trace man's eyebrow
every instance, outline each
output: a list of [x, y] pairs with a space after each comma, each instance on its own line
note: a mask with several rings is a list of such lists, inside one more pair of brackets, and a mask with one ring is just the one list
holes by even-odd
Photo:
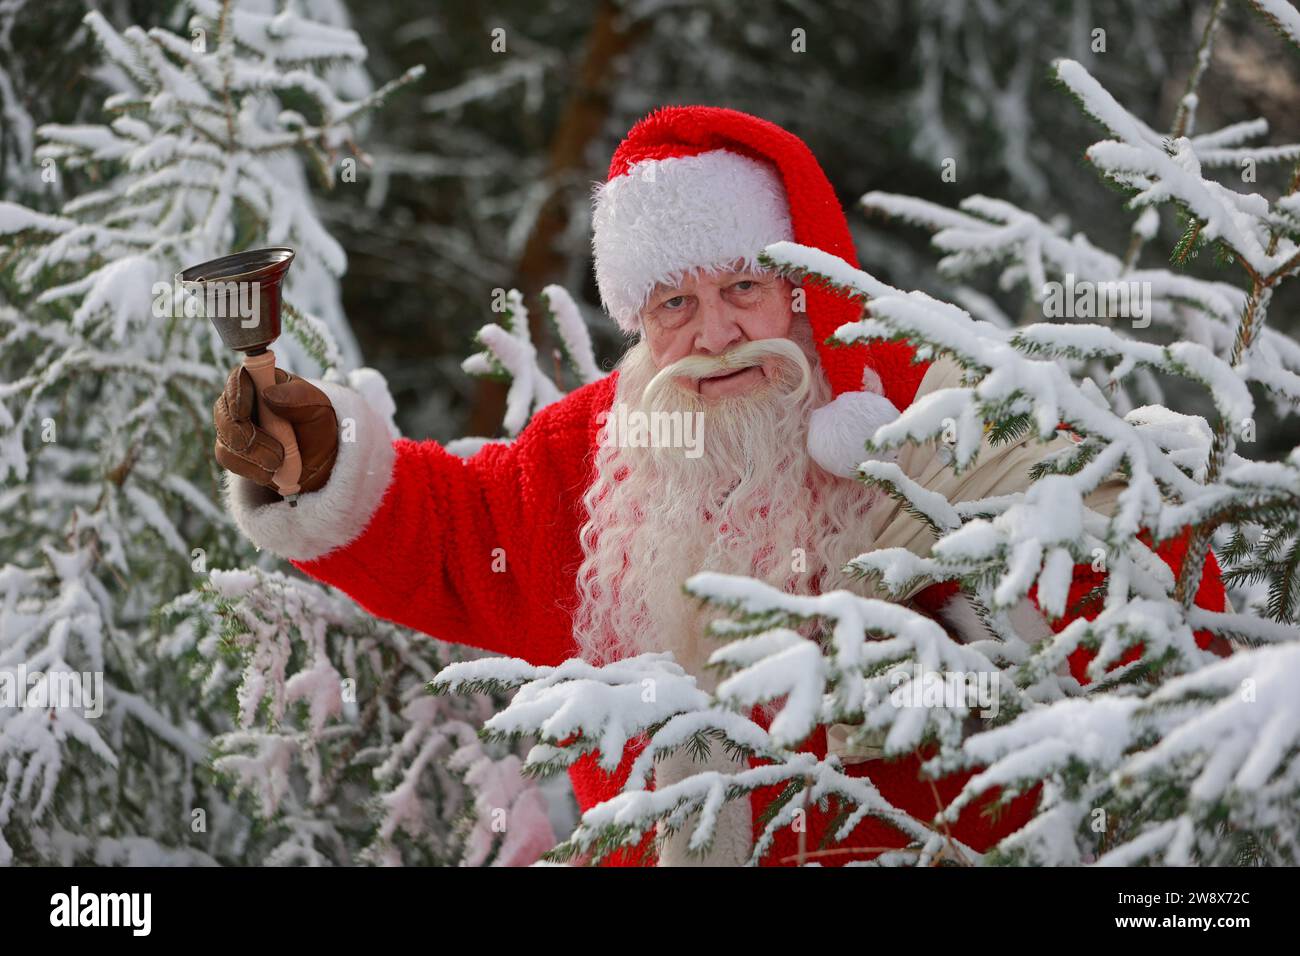
[[650, 300], [669, 293], [683, 294], [682, 285], [671, 285], [661, 284], [655, 286], [649, 293]]

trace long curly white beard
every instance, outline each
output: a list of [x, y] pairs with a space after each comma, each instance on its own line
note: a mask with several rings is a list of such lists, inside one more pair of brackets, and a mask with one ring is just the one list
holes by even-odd
[[584, 498], [588, 519], [581, 532], [584, 559], [579, 569], [575, 633], [582, 657], [598, 664], [647, 651], [671, 651], [680, 664], [710, 690], [716, 679], [703, 665], [716, 645], [706, 634], [707, 621], [718, 614], [682, 592], [682, 582], [703, 569], [751, 576], [796, 594], [859, 586], [840, 569], [853, 557], [872, 548], [866, 516], [876, 496], [859, 483], [828, 474], [808, 456], [806, 442], [809, 416], [831, 398], [806, 319], [797, 317], [789, 340], [764, 340], [743, 344], [744, 364], [766, 362], [769, 379], [744, 395], [710, 400], [672, 384], [674, 374], [707, 374], [693, 357], [657, 373], [644, 340], [633, 346], [621, 360], [614, 405], [647, 412], [704, 413], [702, 455], [690, 458], [682, 448], [620, 447], [603, 441], [596, 454], [596, 476]]

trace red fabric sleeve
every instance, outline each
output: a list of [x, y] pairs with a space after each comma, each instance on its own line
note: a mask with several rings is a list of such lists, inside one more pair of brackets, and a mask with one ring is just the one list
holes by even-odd
[[580, 389], [538, 413], [513, 443], [487, 445], [471, 458], [459, 458], [432, 441], [396, 440], [393, 476], [379, 507], [360, 536], [345, 546], [308, 562], [291, 562], [309, 576], [345, 591], [370, 613], [444, 640], [521, 658], [536, 664], [558, 664], [574, 652], [569, 616], [563, 605], [573, 588], [573, 576], [581, 555], [578, 535], [585, 460], [591, 447], [591, 408], [613, 385], [609, 378]]

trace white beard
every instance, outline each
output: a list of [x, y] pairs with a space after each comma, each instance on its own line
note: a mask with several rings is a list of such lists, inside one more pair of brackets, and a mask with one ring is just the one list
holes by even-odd
[[682, 582], [702, 570], [749, 575], [792, 593], [817, 593], [843, 587], [860, 592], [863, 586], [840, 570], [852, 558], [873, 547], [866, 516], [877, 496], [858, 482], [833, 476], [811, 460], [806, 447], [809, 416], [832, 397], [805, 320], [797, 316], [791, 339], [748, 342], [726, 356], [731, 368], [766, 363], [770, 378], [743, 395], [708, 400], [671, 382], [674, 375], [700, 376], [719, 365], [692, 357], [657, 373], [644, 340], [635, 344], [621, 360], [614, 404], [647, 412], [704, 412], [703, 453], [693, 459], [681, 448], [618, 447], [603, 440], [595, 456], [596, 477], [584, 497], [588, 519], [581, 532], [584, 559], [579, 569], [575, 635], [582, 658], [598, 664], [648, 651], [667, 651], [708, 690], [717, 680], [703, 665], [717, 644], [705, 634], [708, 621], [721, 614], [682, 592]]

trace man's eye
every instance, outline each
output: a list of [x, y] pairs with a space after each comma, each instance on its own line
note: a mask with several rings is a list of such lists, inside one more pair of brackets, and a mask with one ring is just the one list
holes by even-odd
[[732, 290], [743, 292], [749, 291], [756, 287], [757, 283], [753, 280], [742, 280], [731, 285]]
[[666, 330], [676, 329], [684, 325], [691, 316], [690, 295], [677, 295], [661, 302], [652, 310], [651, 315], [659, 327]]

